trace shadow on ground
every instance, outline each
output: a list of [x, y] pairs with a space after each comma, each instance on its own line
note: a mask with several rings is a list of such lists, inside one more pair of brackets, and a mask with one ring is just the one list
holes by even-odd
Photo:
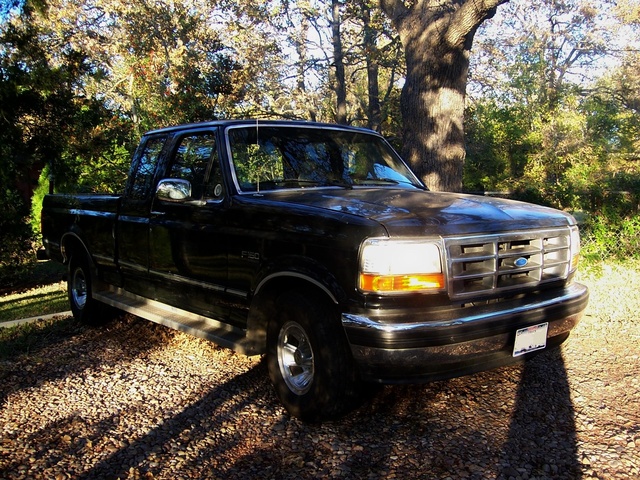
[[[19, 442], [27, 447], [14, 449], [12, 458], [0, 457], [0, 478], [17, 478], [22, 465], [41, 465], [40, 475], [63, 464], [72, 478], [244, 478], [501, 478], [522, 477], [579, 478], [581, 473], [577, 453], [574, 413], [562, 353], [558, 349], [538, 356], [523, 365], [420, 386], [382, 387], [368, 403], [338, 421], [316, 425], [304, 424], [285, 415], [269, 385], [264, 362], [244, 364], [231, 375], [224, 375], [224, 362], [217, 366], [221, 370], [178, 399], [174, 395], [186, 378], [182, 373], [164, 381], [174, 382], [169, 399], [161, 389], [137, 403], [125, 402], [120, 407], [108, 406], [112, 413], [95, 416], [79, 411], [45, 425], [4, 436], [4, 442]], [[184, 352], [171, 350], [177, 334], [149, 323], [130, 319], [122, 324], [100, 331], [77, 326], [71, 320], [65, 334], [52, 334], [44, 328], [34, 350], [6, 360], [0, 376], [12, 387], [1, 395], [1, 409], [8, 409], [7, 396], [24, 388], [36, 391], [42, 384], [70, 377], [82, 377], [101, 369], [106, 358], [118, 358], [118, 381], [141, 374], [137, 371], [128, 371], [130, 363], [156, 349], [163, 349], [178, 360]], [[46, 359], [53, 345], [47, 342], [64, 343], [65, 358]], [[226, 350], [216, 349], [221, 359], [232, 363], [237, 357]], [[150, 422], [151, 403], [164, 414]], [[115, 434], [126, 426], [132, 433], [124, 440]], [[163, 403], [176, 402], [179, 408], [162, 410]], [[136, 422], [152, 426], [135, 429]], [[171, 370], [171, 359], [161, 368]], [[87, 388], [76, 384], [69, 388]]]

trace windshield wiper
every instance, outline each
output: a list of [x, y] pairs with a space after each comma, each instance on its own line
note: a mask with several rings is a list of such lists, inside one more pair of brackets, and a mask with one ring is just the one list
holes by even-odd
[[291, 186], [289, 185], [298, 186], [304, 189], [304, 186], [315, 186], [320, 187], [331, 186], [344, 187], [342, 188], [352, 189], [353, 187], [350, 183], [342, 181], [331, 181], [304, 179], [295, 179], [286, 179], [278, 180], [274, 182], [276, 185]]
[[359, 180], [357, 181], [358, 185], [386, 185], [390, 184], [395, 185], [402, 183], [398, 181], [390, 178], [377, 178], [373, 179], [369, 179]]
[[416, 188], [423, 189], [427, 189], [420, 185], [413, 183], [409, 181], [404, 181], [398, 180], [391, 178], [375, 178], [373, 179], [368, 179], [358, 180], [356, 184], [361, 185], [409, 185]]
[[335, 180], [337, 181], [327, 181], [321, 182], [319, 183], [323, 186], [333, 186], [340, 187], [348, 189], [353, 189], [353, 184], [345, 181], [339, 181]]

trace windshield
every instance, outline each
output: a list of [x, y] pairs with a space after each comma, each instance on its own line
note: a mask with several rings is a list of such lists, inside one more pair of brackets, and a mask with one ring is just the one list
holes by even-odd
[[408, 188], [424, 188], [384, 140], [376, 136], [358, 132], [321, 128], [252, 125], [228, 129], [229, 145], [234, 171], [238, 186], [242, 192], [253, 192], [279, 189], [336, 186], [351, 188], [359, 186], [400, 186]]

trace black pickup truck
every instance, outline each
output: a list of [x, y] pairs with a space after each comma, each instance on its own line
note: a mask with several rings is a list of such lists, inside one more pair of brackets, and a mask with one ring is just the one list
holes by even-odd
[[588, 289], [573, 281], [579, 257], [579, 235], [575, 220], [564, 212], [529, 204], [470, 195], [429, 192], [381, 136], [364, 129], [314, 123], [252, 120], [211, 122], [161, 129], [145, 134], [133, 158], [129, 179], [122, 195], [47, 195], [42, 208], [42, 230], [47, 256], [69, 265], [68, 289], [72, 312], [84, 323], [104, 321], [105, 304], [167, 326], [194, 334], [248, 355], [265, 355], [270, 375], [279, 398], [291, 414], [310, 421], [333, 417], [352, 407], [362, 381], [385, 383], [420, 382], [473, 373], [518, 361], [562, 343], [579, 320], [588, 302]]

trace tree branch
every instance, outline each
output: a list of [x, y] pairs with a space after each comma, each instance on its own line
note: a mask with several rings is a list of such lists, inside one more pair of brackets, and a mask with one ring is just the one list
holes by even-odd
[[404, 3], [402, 0], [378, 0], [380, 8], [385, 12], [394, 24], [401, 19], [400, 18], [408, 14], [410, 10]]
[[510, 0], [465, 0], [460, 7], [454, 14], [450, 25], [456, 25], [455, 29], [449, 28], [444, 38], [451, 45], [458, 45], [466, 41], [469, 34], [473, 33], [484, 20], [492, 18], [495, 14], [498, 6], [508, 2]]

